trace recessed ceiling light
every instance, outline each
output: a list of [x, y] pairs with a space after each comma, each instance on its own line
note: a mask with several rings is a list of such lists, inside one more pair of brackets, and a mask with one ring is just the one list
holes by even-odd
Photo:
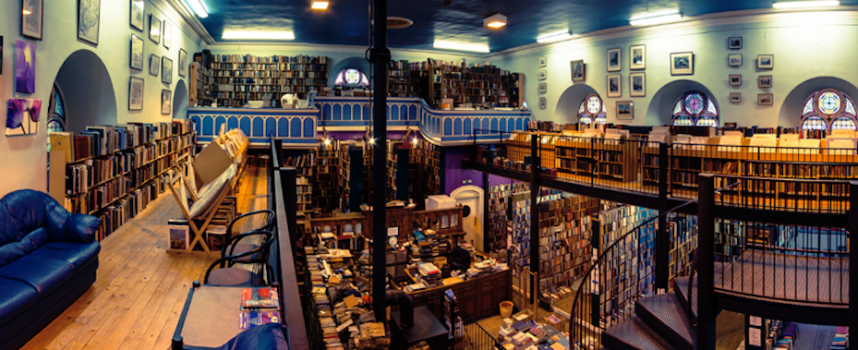
[[203, 0], [185, 0], [186, 3], [199, 18], [204, 18], [208, 17], [208, 9]]
[[295, 38], [294, 32], [288, 31], [252, 31], [230, 30], [225, 30], [222, 36], [222, 39], [227, 40], [294, 40]]
[[314, 10], [325, 10], [327, 9], [329, 5], [329, 1], [323, 1], [315, 0], [317, 1], [313, 1], [311, 8]]
[[468, 43], [449, 41], [439, 40], [435, 40], [433, 44], [433, 48], [464, 51], [481, 52], [489, 54], [490, 50], [487, 44], [480, 44]]
[[547, 43], [559, 41], [570, 38], [574, 35], [568, 31], [560, 31], [562, 32], [557, 32], [545, 34], [541, 35], [537, 37], [537, 43]]
[[23, 15], [28, 15], [32, 14], [32, 12], [28, 10], [27, 11], [26, 9], [22, 11]]
[[489, 28], [496, 29], [503, 27], [507, 24], [507, 17], [499, 12], [488, 17], [484, 18], [484, 26]]
[[682, 14], [678, 12], [671, 12], [673, 13], [661, 14], [663, 15], [648, 16], [644, 15], [644, 17], [634, 18], [630, 21], [630, 25], [635, 26], [641, 26], [661, 24], [673, 22], [680, 20], [683, 18]]
[[803, 8], [824, 7], [828, 7], [839, 6], [840, 2], [837, 0], [829, 1], [831, 0], [824, 0], [820, 1], [818, 0], [816, 1], [799, 1], [775, 2], [771, 5], [775, 8]]

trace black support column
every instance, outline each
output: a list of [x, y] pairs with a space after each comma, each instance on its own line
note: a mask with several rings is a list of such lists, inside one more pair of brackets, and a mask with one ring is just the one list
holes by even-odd
[[[848, 239], [850, 252], [858, 251], [858, 240], [851, 238], [851, 233], [858, 233], [858, 181], [852, 181], [850, 184], [850, 202], [848, 222], [848, 231], [850, 235]], [[850, 303], [848, 313], [848, 322], [850, 339], [858, 339], [858, 310], [858, 278], [854, 278], [850, 277], [849, 282], [849, 292], [848, 292]], [[858, 259], [853, 259], [849, 258], [849, 271], [858, 271]]]
[[[658, 292], [668, 291], [669, 265], [669, 235], [667, 229], [667, 215], [660, 215], [658, 218], [658, 229], [656, 235], [656, 246], [655, 285]], [[667, 212], [668, 172], [669, 163], [668, 156], [668, 148], [666, 143], [659, 143], [659, 160], [658, 207], [659, 215]]]
[[372, 213], [373, 241], [373, 275], [372, 279], [373, 289], [373, 307], [375, 315], [377, 321], [386, 322], [385, 306], [386, 282], [386, 190], [386, 157], [385, 153], [387, 136], [386, 109], [388, 74], [388, 63], [390, 59], [390, 52], [387, 47], [387, 0], [374, 0], [374, 30], [375, 40], [371, 55], [374, 67], [373, 92], [373, 135], [375, 139], [373, 158], [373, 188], [372, 201], [373, 209]]
[[531, 277], [531, 300], [538, 298], [538, 286], [539, 256], [539, 213], [538, 196], [540, 189], [540, 184], [539, 169], [541, 164], [541, 160], [539, 156], [540, 137], [534, 135], [531, 139], [531, 176], [530, 180], [531, 184], [530, 201], [530, 237], [529, 241], [530, 245], [530, 253], [529, 253]]
[[716, 338], [716, 311], [714, 287], [714, 229], [715, 223], [713, 211], [715, 206], [714, 197], [714, 174], [700, 174], [698, 180], [699, 189], [698, 198], [698, 240], [697, 259], [698, 281], [697, 285], [698, 305], [697, 350], [715, 350]]

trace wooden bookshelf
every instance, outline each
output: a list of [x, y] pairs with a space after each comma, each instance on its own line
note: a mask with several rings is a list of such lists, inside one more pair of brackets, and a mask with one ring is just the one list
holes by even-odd
[[596, 142], [582, 138], [560, 138], [556, 143], [556, 150], [554, 166], [557, 170], [558, 177], [565, 178], [572, 178], [576, 176], [591, 176], [623, 182], [632, 182], [638, 180], [639, 162], [639, 149], [638, 144], [627, 143], [621, 140], [600, 140]]
[[411, 96], [411, 67], [408, 61], [404, 60], [392, 61], [389, 63], [388, 76], [388, 96], [399, 97], [407, 97]]
[[192, 62], [190, 70], [190, 91], [189, 95], [190, 101], [190, 106], [210, 106], [212, 101], [211, 96], [212, 70], [203, 66], [202, 62]]
[[428, 62], [427, 77], [432, 86], [428, 90], [428, 103], [437, 109], [442, 109], [442, 100], [449, 98], [453, 100], [454, 104], [493, 105], [501, 107], [509, 107], [520, 108], [524, 81], [523, 74], [506, 71], [491, 65], [473, 64], [468, 65], [465, 60], [455, 61], [434, 60], [430, 58]]
[[212, 73], [211, 97], [218, 100], [218, 106], [235, 107], [241, 107], [251, 100], [262, 100], [264, 95], [273, 94], [272, 101], [275, 107], [279, 106], [280, 95], [287, 93], [297, 93], [300, 99], [306, 99], [309, 92], [314, 91], [321, 91], [328, 83], [328, 58], [324, 56], [293, 56], [213, 55], [213, 61], [210, 68]]
[[319, 146], [316, 156], [315, 183], [313, 190], [313, 210], [322, 213], [330, 213], [341, 207], [343, 191], [341, 175], [343, 171], [348, 169], [342, 169], [341, 157], [340, 153], [346, 151], [346, 145], [342, 145], [340, 141], [331, 139], [330, 143], [324, 143]]
[[526, 191], [529, 185], [525, 183], [513, 183], [490, 187], [489, 190], [489, 214], [486, 226], [483, 251], [492, 252], [505, 250], [507, 246], [507, 237], [510, 229], [508, 212], [510, 211], [513, 194]]

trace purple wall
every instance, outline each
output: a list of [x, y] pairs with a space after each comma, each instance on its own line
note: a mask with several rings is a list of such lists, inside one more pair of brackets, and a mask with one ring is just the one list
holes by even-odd
[[[472, 146], [461, 146], [457, 147], [444, 147], [444, 180], [444, 193], [449, 195], [454, 190], [464, 185], [463, 181], [471, 180], [472, 182], [466, 185], [471, 185], [483, 188], [483, 177], [481, 172], [471, 170], [463, 168], [462, 164], [463, 160], [470, 158], [470, 150]], [[497, 186], [503, 184], [510, 184], [514, 182], [513, 180], [493, 175], [489, 175], [489, 186]]]
[[[326, 134], [330, 137], [343, 141], [349, 140], [362, 139], [366, 135], [366, 131], [330, 131]], [[404, 136], [406, 132], [404, 131], [388, 131], [387, 139], [396, 140], [401, 140]], [[420, 137], [419, 133], [412, 132], [409, 140], [412, 136], [416, 135]], [[323, 134], [321, 132], [317, 135], [321, 138]]]

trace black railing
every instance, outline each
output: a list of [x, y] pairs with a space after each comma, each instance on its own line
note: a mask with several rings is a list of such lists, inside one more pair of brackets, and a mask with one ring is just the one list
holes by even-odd
[[504, 349], [499, 347], [496, 339], [489, 333], [473, 318], [463, 308], [459, 306], [457, 300], [445, 301], [450, 303], [452, 307], [458, 309], [458, 313], [462, 323], [458, 330], [454, 324], [453, 337], [450, 349], [461, 350], [487, 350]]

